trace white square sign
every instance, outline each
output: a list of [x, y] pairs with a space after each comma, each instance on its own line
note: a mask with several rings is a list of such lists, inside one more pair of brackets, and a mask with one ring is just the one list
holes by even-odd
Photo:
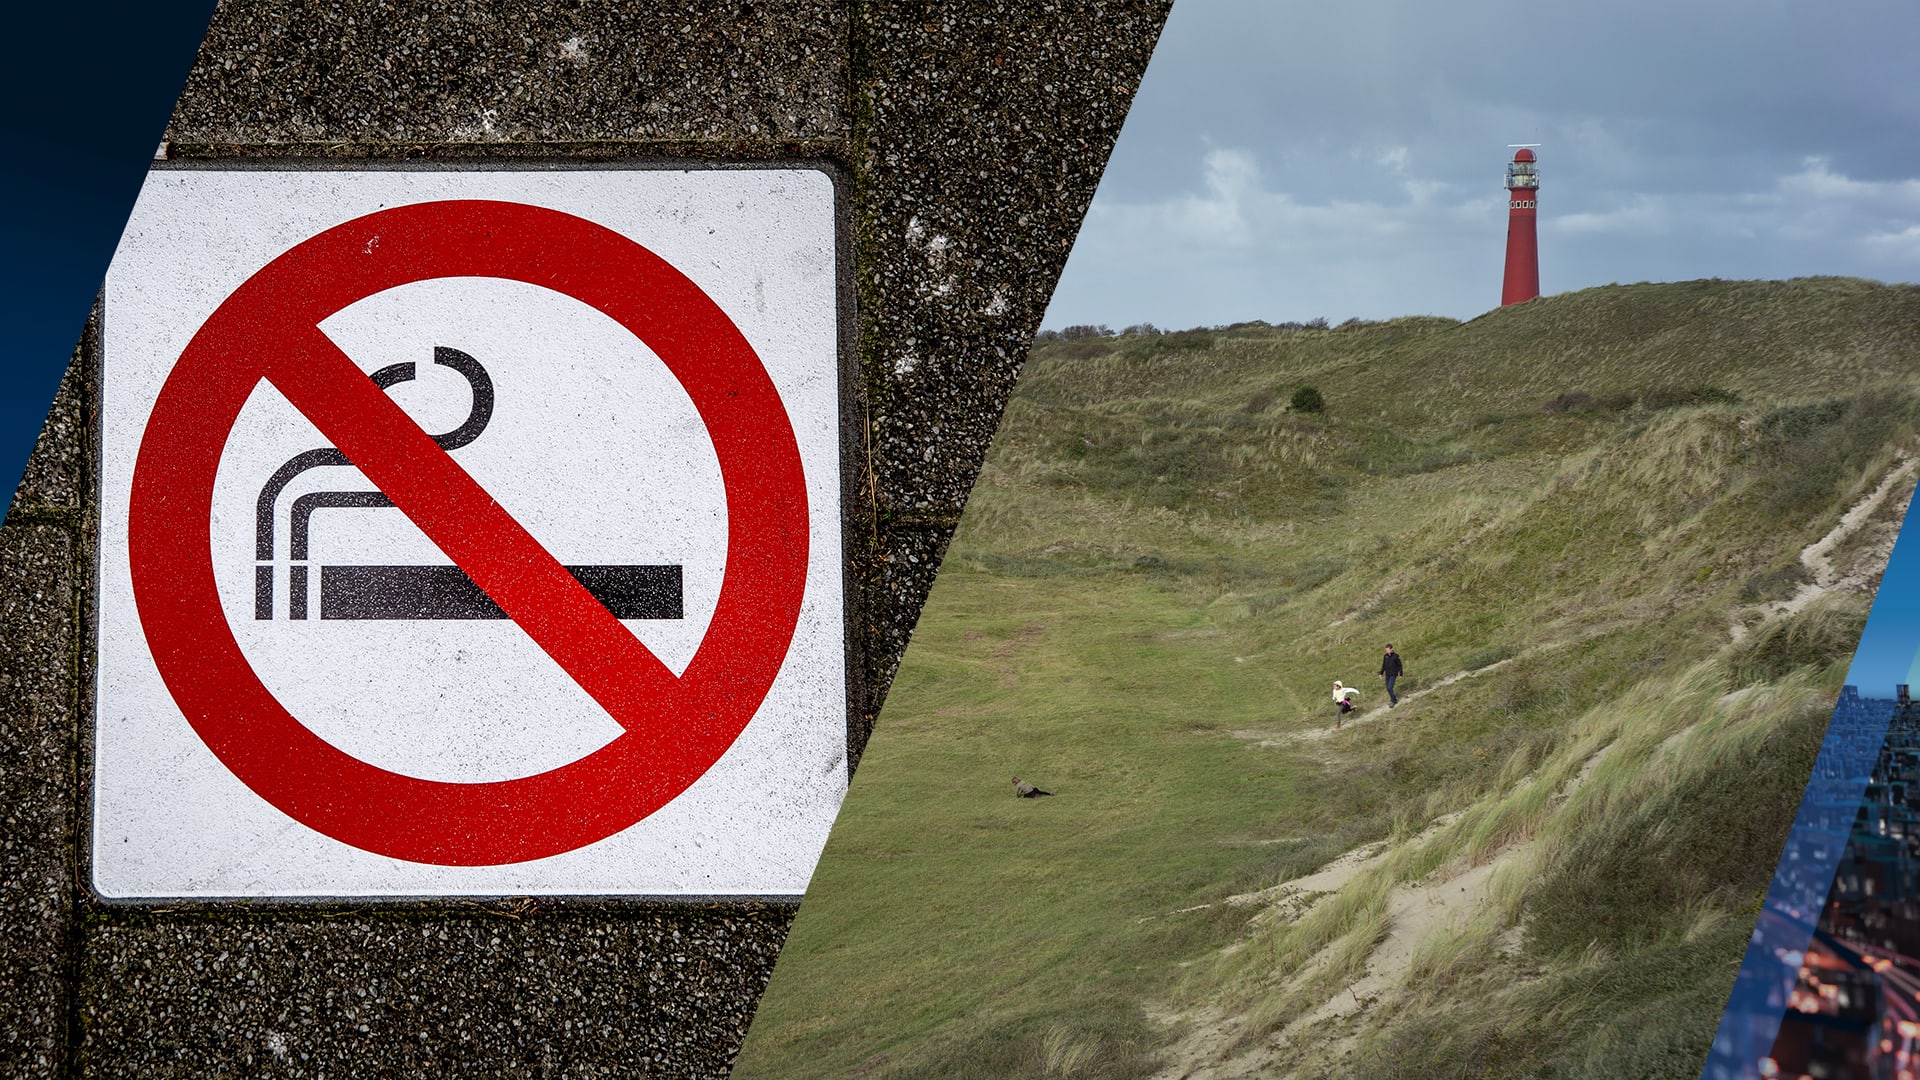
[[485, 895], [787, 895], [803, 893], [846, 787], [847, 676], [842, 567], [837, 222], [832, 178], [809, 169], [240, 171], [172, 168], [149, 175], [107, 278], [104, 313], [98, 683], [92, 851], [94, 889], [107, 898]]

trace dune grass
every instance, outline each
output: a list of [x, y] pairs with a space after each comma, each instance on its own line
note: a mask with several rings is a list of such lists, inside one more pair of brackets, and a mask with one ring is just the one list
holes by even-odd
[[[1841, 279], [1610, 287], [1530, 302], [1465, 323], [1429, 318], [1296, 331], [1252, 325], [1200, 334], [1064, 341], [1034, 351], [737, 1065], [736, 1076], [1144, 1077], [1171, 1061], [1199, 1010], [1237, 1017], [1218, 1054], [1254, 1052], [1368, 971], [1398, 889], [1499, 860], [1474, 916], [1423, 939], [1385, 1001], [1293, 1036], [1285, 1059], [1302, 1075], [1343, 1075], [1352, 1052], [1382, 1063], [1380, 1075], [1696, 1075], [1866, 607], [1839, 593], [1730, 641], [1730, 622], [1800, 583], [1797, 558], [1915, 442], [1920, 290]], [[1301, 876], [1368, 842], [1387, 845], [1367, 870], [1290, 921], [1224, 901]], [[1330, 735], [1332, 679], [1361, 687], [1363, 709], [1382, 704], [1378, 654], [1390, 640], [1407, 659], [1401, 707]], [[1294, 414], [1283, 404], [1308, 382], [1324, 393], [1324, 413]], [[1014, 774], [1058, 793], [1051, 799], [1014, 799]], [[1835, 557], [1872, 561], [1864, 540]]]

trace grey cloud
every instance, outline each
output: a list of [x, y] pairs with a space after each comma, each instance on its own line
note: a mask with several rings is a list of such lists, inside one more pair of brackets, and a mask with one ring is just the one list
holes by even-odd
[[1504, 232], [1503, 167], [1509, 142], [1542, 142], [1541, 283], [1550, 292], [1621, 281], [1840, 273], [1908, 281], [1920, 271], [1920, 84], [1907, 71], [1920, 49], [1920, 11], [1905, 0], [1866, 0], [1841, 6], [1717, 0], [1543, 6], [1526, 12], [1492, 0], [1436, 5], [1409, 0], [1284, 6], [1246, 0], [1179, 0], [1046, 321], [1190, 325], [1240, 320], [1437, 313], [1468, 317], [1497, 303]]

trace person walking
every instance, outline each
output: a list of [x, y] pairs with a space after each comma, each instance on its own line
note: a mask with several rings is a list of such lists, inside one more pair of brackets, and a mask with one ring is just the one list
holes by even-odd
[[1403, 669], [1402, 658], [1395, 652], [1392, 644], [1388, 643], [1385, 647], [1380, 673], [1390, 700], [1390, 708], [1397, 705], [1397, 696], [1395, 692], [1395, 684]]

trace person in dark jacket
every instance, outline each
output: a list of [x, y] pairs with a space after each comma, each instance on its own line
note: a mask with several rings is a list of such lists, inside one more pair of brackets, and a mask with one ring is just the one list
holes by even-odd
[[1390, 701], [1390, 708], [1398, 704], [1395, 692], [1395, 683], [1403, 669], [1401, 657], [1395, 652], [1392, 644], [1388, 643], [1385, 648], [1380, 674], [1384, 681]]

